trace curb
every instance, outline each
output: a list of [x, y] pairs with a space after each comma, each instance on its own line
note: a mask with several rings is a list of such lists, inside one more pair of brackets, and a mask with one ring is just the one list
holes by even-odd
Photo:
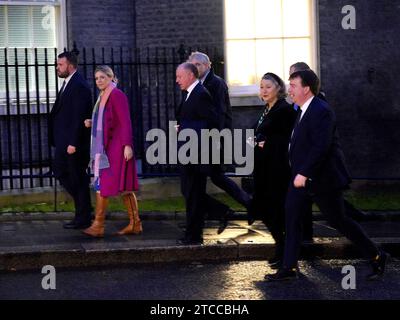
[[[0, 213], [0, 222], [33, 221], [37, 221], [41, 220], [43, 221], [66, 220], [72, 219], [75, 215], [71, 212], [50, 212], [46, 213], [40, 212], [21, 212], [17, 213]], [[185, 212], [164, 212], [142, 211], [140, 215], [142, 220], [176, 220], [185, 219]], [[400, 211], [365, 211], [366, 217], [360, 221], [400, 221]], [[106, 219], [113, 220], [124, 220], [127, 216], [126, 212], [108, 212], [106, 218]], [[321, 221], [326, 219], [324, 217], [319, 211], [313, 211], [313, 221]], [[238, 212], [235, 213], [235, 220], [247, 220], [247, 216], [246, 212]]]
[[[175, 246], [175, 240], [163, 240], [164, 246], [158, 246], [114, 248], [99, 248], [97, 244], [80, 245], [73, 249], [60, 246], [52, 249], [38, 248], [34, 251], [28, 248], [21, 248], [0, 253], [0, 271], [12, 271], [41, 269], [44, 265], [51, 265], [57, 268], [68, 268], [130, 265], [156, 263], [191, 262], [218, 262], [248, 260], [266, 260], [274, 255], [274, 243], [260, 244], [239, 243], [233, 240], [229, 240], [224, 243], [219, 243], [215, 240], [206, 240], [203, 246]], [[343, 238], [323, 238], [315, 238], [314, 244], [306, 244], [302, 246], [302, 258], [307, 259], [314, 257], [325, 259], [361, 258], [360, 254], [352, 244]], [[381, 247], [393, 256], [400, 256], [400, 238], [373, 238]]]
[[[4, 213], [0, 214], [0, 222], [36, 221], [53, 221], [70, 220], [74, 218], [74, 213], [70, 212], [50, 212], [46, 213], [40, 212], [21, 212], [19, 213]], [[185, 219], [185, 212], [141, 212], [140, 215], [141, 220], [176, 220]], [[107, 220], [127, 220], [127, 212], [107, 212], [106, 217]]]

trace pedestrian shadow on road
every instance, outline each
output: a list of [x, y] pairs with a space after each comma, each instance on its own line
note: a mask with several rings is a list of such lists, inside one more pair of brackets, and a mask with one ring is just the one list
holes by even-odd
[[[317, 284], [308, 277], [306, 273], [300, 272], [299, 278], [295, 280], [279, 281], [269, 281], [265, 280], [259, 281], [255, 281], [255, 285], [259, 290], [263, 292], [265, 300], [321, 300], [326, 299], [321, 291], [321, 286]], [[276, 272], [268, 267], [267, 270], [268, 273], [272, 273]]]

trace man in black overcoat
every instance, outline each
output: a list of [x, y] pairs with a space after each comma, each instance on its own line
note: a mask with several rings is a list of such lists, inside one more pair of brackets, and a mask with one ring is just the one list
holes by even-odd
[[64, 80], [49, 117], [49, 137], [50, 143], [55, 149], [54, 160], [52, 164], [52, 169], [57, 179], [73, 199], [75, 207], [75, 216], [72, 221], [64, 224], [64, 228], [69, 229], [79, 229], [89, 227], [91, 222], [91, 206], [89, 186], [89, 177], [86, 170], [88, 166], [90, 154], [90, 130], [84, 126], [84, 119], [91, 119], [92, 107], [92, 101], [90, 88], [85, 80], [77, 70], [77, 58], [75, 54], [71, 52], [63, 52], [58, 56], [57, 65], [57, 75]]

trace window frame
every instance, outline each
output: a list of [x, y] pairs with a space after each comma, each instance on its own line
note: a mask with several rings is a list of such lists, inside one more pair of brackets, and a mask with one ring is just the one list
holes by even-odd
[[[255, 105], [263, 104], [258, 97], [259, 89], [259, 84], [233, 86], [228, 83], [232, 105], [242, 106]], [[318, 5], [318, 1], [314, 0], [311, 0], [310, 12], [311, 10], [310, 21], [311, 28], [310, 32], [311, 52], [311, 66], [316, 73], [319, 74], [319, 37]], [[227, 44], [228, 40], [226, 37], [227, 33], [226, 18], [225, 14], [226, 12], [226, 1], [224, 0], [223, 7], [224, 43], [224, 57], [227, 62]], [[228, 79], [227, 75], [228, 73], [228, 66], [225, 69], [225, 79]], [[283, 79], [287, 85], [288, 83], [287, 79]], [[283, 37], [279, 39], [286, 39]]]
[[[53, 0], [45, 1], [41, 0], [37, 1], [33, 0], [22, 1], [0, 0], [0, 6], [4, 5], [11, 6], [15, 5], [22, 6], [43, 6], [50, 5], [55, 7], [55, 24], [56, 44], [57, 52], [61, 52], [66, 47], [67, 41], [67, 30], [66, 7], [66, 0]], [[11, 90], [8, 92], [11, 105], [14, 105], [16, 98], [16, 90]], [[0, 91], [0, 105], [3, 107], [6, 101], [7, 97], [6, 91]], [[45, 88], [39, 88], [40, 101], [44, 102], [47, 100]], [[29, 89], [29, 94], [31, 101], [36, 100], [36, 90]], [[56, 89], [49, 89], [49, 97], [51, 101], [55, 99], [56, 93]], [[20, 47], [16, 48], [21, 49], [27, 48], [29, 49], [33, 49], [36, 47], [31, 47], [25, 46], [24, 48]], [[25, 97], [21, 97], [21, 102], [26, 101]], [[9, 47], [12, 51], [15, 47]], [[0, 110], [0, 114], [3, 114], [2, 110]], [[1, 50], [4, 50], [4, 47], [1, 47]], [[41, 49], [43, 47], [37, 47]]]

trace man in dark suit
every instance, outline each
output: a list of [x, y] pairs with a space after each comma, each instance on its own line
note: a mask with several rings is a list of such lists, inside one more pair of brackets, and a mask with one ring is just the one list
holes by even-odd
[[276, 274], [266, 275], [266, 279], [272, 281], [293, 279], [297, 278], [297, 264], [300, 251], [302, 236], [302, 221], [309, 195], [327, 218], [329, 224], [357, 245], [371, 262], [373, 270], [367, 279], [375, 279], [383, 274], [388, 255], [384, 252], [379, 250], [364, 232], [358, 223], [346, 216], [342, 190], [347, 189], [351, 181], [346, 167], [342, 150], [338, 140], [335, 115], [333, 111], [326, 102], [317, 97], [319, 89], [319, 79], [311, 69], [292, 73], [289, 79], [290, 83], [289, 94], [294, 102], [301, 108], [294, 127], [289, 147], [289, 160], [292, 176], [286, 200], [286, 238], [283, 264]]
[[89, 227], [91, 222], [91, 206], [89, 186], [89, 177], [86, 171], [89, 162], [90, 146], [90, 130], [84, 126], [84, 120], [91, 117], [92, 105], [91, 92], [89, 87], [85, 80], [77, 71], [77, 59], [74, 53], [68, 52], [63, 52], [58, 56], [57, 65], [57, 73], [59, 77], [64, 79], [62, 86], [50, 114], [49, 125], [49, 137], [51, 145], [55, 148], [55, 155], [52, 168], [56, 178], [60, 181], [60, 183], [72, 197], [75, 205], [75, 217], [71, 222], [64, 224], [64, 228], [69, 229], [79, 229]]
[[[201, 129], [208, 129], [217, 128], [216, 114], [214, 110], [212, 99], [209, 93], [199, 81], [197, 68], [192, 63], [184, 63], [179, 65], [176, 71], [176, 81], [184, 92], [182, 104], [178, 113], [177, 117], [179, 128], [179, 132], [186, 129], [194, 130], [198, 139], [198, 143], [195, 147], [198, 153], [195, 161], [181, 165], [181, 190], [185, 199], [186, 207], [186, 228], [185, 235], [182, 239], [178, 240], [178, 244], [188, 245], [189, 244], [203, 244], [203, 239], [202, 234], [204, 222], [204, 211], [201, 204], [204, 200], [206, 188], [206, 180], [210, 170], [210, 164], [200, 164], [200, 153], [205, 150], [200, 144], [200, 135]], [[194, 143], [194, 141], [190, 141], [189, 143]]]
[[[307, 211], [303, 215], [304, 220], [303, 221], [304, 225], [303, 226], [303, 240], [308, 241], [313, 241], [313, 225], [312, 204], [311, 196], [305, 210]], [[354, 207], [351, 203], [344, 199], [344, 203], [346, 215], [357, 221], [363, 221], [367, 220], [367, 215], [363, 212]], [[312, 69], [304, 62], [296, 62], [290, 66], [289, 72], [289, 76], [297, 71], [310, 70]], [[327, 102], [325, 93], [320, 89], [317, 97]], [[298, 111], [298, 106], [294, 103], [294, 108]]]
[[[217, 115], [218, 127], [219, 130], [227, 129], [232, 131], [232, 110], [229, 97], [228, 87], [223, 79], [215, 75], [211, 67], [211, 62], [208, 56], [201, 52], [194, 52], [189, 56], [188, 61], [196, 66], [199, 72], [199, 77], [200, 81], [209, 92], [212, 98], [214, 109]], [[237, 185], [233, 180], [224, 175], [223, 164], [212, 164], [209, 177], [214, 184], [223, 190], [235, 200], [249, 210], [251, 201], [250, 196], [240, 188]], [[208, 217], [213, 218], [218, 217], [220, 220], [220, 225], [218, 230], [218, 234], [223, 232], [227, 225], [229, 218], [233, 217], [233, 211], [226, 205], [212, 197], [206, 194], [203, 204], [204, 209], [208, 212]], [[223, 148], [221, 148], [220, 153], [223, 154]]]

